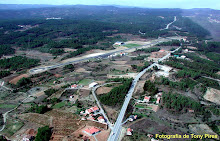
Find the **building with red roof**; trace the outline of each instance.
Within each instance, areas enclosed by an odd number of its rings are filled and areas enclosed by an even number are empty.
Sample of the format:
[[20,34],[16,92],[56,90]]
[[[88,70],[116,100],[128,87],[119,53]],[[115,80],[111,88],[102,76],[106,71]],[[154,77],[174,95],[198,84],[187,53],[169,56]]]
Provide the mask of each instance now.
[[83,132],[89,135],[89,136],[99,133],[101,130],[95,127],[89,127],[91,128],[86,128]]
[[145,102],[149,102],[151,97],[152,96],[145,96],[143,101]]
[[100,116],[97,118],[100,123],[104,123],[105,121],[104,117],[102,116]]
[[159,104],[160,102],[161,97],[157,97],[157,99],[156,103]]
[[131,136],[132,135],[132,131],[134,131],[130,128],[128,128],[127,131],[127,135]]
[[93,106],[95,107],[90,107],[92,108],[88,109],[85,111],[87,115],[88,114],[95,113],[99,111],[99,108],[97,106]]
[[74,88],[73,89],[78,87],[78,85],[74,84],[70,86],[72,87],[70,88]]

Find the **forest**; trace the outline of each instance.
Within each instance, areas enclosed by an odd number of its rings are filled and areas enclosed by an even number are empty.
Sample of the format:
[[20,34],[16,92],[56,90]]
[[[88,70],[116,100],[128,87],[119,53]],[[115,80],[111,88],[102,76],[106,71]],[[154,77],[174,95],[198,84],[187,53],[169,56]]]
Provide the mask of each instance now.
[[5,59],[1,59],[0,62],[0,68],[3,69],[7,69],[15,71],[16,70],[27,69],[38,65],[40,61],[41,60],[31,59],[30,59],[26,57],[20,56],[16,56],[11,58]]
[[144,85],[144,89],[143,87],[144,90],[149,92],[151,96],[153,96],[158,93],[158,89],[154,83],[149,80],[147,80]]
[[185,112],[188,110],[186,109],[192,109],[197,113],[198,113],[202,114],[204,111],[204,109],[201,104],[197,102],[192,99],[179,94],[167,93],[169,94],[164,94],[162,95],[164,108],[166,108],[176,113]]
[[113,106],[120,105],[122,104],[127,93],[130,88],[131,82],[132,84],[132,79],[114,79],[112,80],[116,80],[115,83],[118,80],[119,82],[123,82],[123,84],[117,87],[114,87],[109,93],[101,95],[102,96],[99,96],[100,101],[104,104],[106,105]]
[[171,41],[165,42],[157,44],[156,46],[180,46],[181,45],[179,40],[173,40]]
[[2,55],[7,55],[14,54],[15,53],[15,49],[12,48],[8,45],[0,45],[0,57],[4,56]]
[[[189,32],[194,33],[198,36],[205,36],[209,34],[204,31],[204,29],[189,19],[185,18],[180,18],[181,10],[177,9],[147,9],[135,8],[131,10],[128,8],[123,8],[103,6],[71,6],[73,7],[66,6],[62,7],[55,7],[34,9],[16,10],[10,12],[19,13],[18,16],[8,15],[6,11],[0,11],[0,28],[1,26],[0,35],[0,44],[7,45],[7,51],[4,51],[4,46],[0,48],[0,55],[14,54],[14,50],[11,46],[21,47],[22,50],[34,49],[57,56],[61,55],[65,53],[64,48],[69,48],[78,49],[78,50],[67,55],[64,59],[74,57],[92,49],[107,49],[111,47],[114,37],[108,37],[114,34],[121,33],[127,33],[137,35],[141,35],[142,38],[156,38],[164,36],[174,36],[167,30],[162,30],[169,22],[173,21],[174,16],[179,15],[177,23],[180,27],[186,27],[185,30]],[[55,9],[63,19],[58,20],[45,20],[45,18],[51,16],[56,17],[53,12]],[[99,41],[105,41],[107,45],[95,46]],[[47,12],[42,16],[38,11],[39,9]],[[31,15],[33,11],[36,15]],[[27,29],[23,27],[27,25]],[[144,33],[146,34],[140,34],[139,32]],[[161,18],[162,15],[165,18]],[[22,24],[23,26],[17,26]]]

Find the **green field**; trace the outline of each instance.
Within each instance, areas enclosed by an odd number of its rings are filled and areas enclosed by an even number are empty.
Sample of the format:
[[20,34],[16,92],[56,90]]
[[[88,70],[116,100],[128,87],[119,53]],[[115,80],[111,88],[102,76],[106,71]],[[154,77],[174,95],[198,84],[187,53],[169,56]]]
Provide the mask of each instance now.
[[83,79],[81,80],[80,80],[78,84],[81,85],[88,85],[94,81],[90,79]]
[[9,104],[0,104],[0,108],[14,108],[18,105]]
[[20,129],[23,127],[24,123],[23,122],[15,121],[10,119],[8,120],[7,121],[6,126],[4,130],[1,132],[0,133],[1,135],[3,133],[10,137],[11,136],[15,133]]
[[141,105],[135,105],[135,107],[140,108],[145,108],[145,106]]
[[141,46],[142,45],[136,44],[126,44],[122,46],[124,46],[130,48]]
[[152,109],[153,108],[146,105],[138,104],[134,106],[137,108],[143,108],[147,109],[152,110]]
[[57,109],[61,108],[65,106],[65,102],[61,102],[56,104],[51,108]]

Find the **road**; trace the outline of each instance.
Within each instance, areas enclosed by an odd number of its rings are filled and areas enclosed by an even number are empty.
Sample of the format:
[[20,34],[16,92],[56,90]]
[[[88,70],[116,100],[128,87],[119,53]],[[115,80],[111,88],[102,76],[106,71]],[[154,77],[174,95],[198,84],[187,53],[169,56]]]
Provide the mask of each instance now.
[[100,109],[100,112],[104,117],[107,122],[108,125],[110,129],[113,129],[113,124],[111,123],[110,122],[102,107],[98,99],[97,99],[95,91],[97,90],[97,88],[101,87],[108,84],[114,84],[119,82],[108,82],[110,83],[106,83],[102,85],[98,85],[92,89],[92,93],[95,99],[97,104]]
[[19,107],[24,101],[30,97],[30,95],[27,97],[16,107],[15,108],[8,111],[1,115],[3,115],[3,123],[4,121],[3,126],[0,130],[0,132],[3,131],[6,125],[5,126],[7,119],[8,112],[9,113],[13,111]]
[[137,84],[137,83],[139,80],[146,72],[147,71],[152,68],[160,61],[162,61],[168,58],[171,54],[172,53],[180,49],[182,47],[180,47],[176,49],[170,53],[169,53],[165,56],[160,59],[159,60],[159,61],[154,63],[148,67],[146,68],[136,76],[136,77],[132,82],[131,86],[126,96],[122,107],[115,124],[113,129],[108,139],[108,141],[117,141],[120,135],[122,126],[122,121],[124,117],[126,110],[131,98],[132,98],[132,95]]
[[216,81],[218,81],[220,84],[220,80],[219,79],[211,78],[213,77],[202,76],[202,77]]
[[174,21],[168,24],[165,29],[169,29],[169,26],[175,22],[176,22],[177,19],[175,15],[174,20]]
[[167,24],[166,28],[162,29],[159,30],[164,30],[169,29],[169,26],[175,22],[176,22],[177,18],[178,17],[174,16],[174,21],[170,22],[172,23]]
[[95,56],[89,57],[83,57],[77,58],[73,61],[71,61],[63,63],[62,62],[58,64],[54,65],[41,67],[30,69],[29,72],[31,74],[35,74],[44,72],[48,70],[64,66],[69,64],[78,63],[80,62],[89,60],[95,58],[107,58],[107,57],[116,53],[124,52],[128,52],[130,51],[132,52],[136,50],[137,49],[143,48],[150,47],[159,43],[164,42],[170,41],[174,39],[181,39],[181,37],[168,37],[166,38],[162,38],[153,40],[152,42],[144,45],[132,48],[125,49],[114,51],[116,50],[110,51],[110,52]]

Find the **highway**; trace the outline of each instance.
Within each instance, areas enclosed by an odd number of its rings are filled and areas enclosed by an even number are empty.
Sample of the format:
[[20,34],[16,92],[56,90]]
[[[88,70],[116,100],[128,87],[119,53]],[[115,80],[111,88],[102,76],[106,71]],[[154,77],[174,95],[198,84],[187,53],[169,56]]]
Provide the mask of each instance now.
[[136,51],[134,50],[142,48],[150,47],[159,43],[164,42],[170,41],[174,39],[181,39],[181,37],[169,37],[165,38],[162,38],[153,40],[152,42],[144,45],[132,48],[125,49],[121,50],[114,51],[100,55],[95,56],[91,57],[86,57],[82,59],[81,57],[81,59],[77,59],[73,61],[71,61],[64,63],[60,63],[55,65],[47,66],[36,68],[30,69],[29,72],[31,74],[35,74],[44,72],[48,70],[64,66],[69,64],[78,63],[80,62],[89,60],[95,58],[107,58],[107,57],[116,53],[132,51]]
[[172,53],[180,49],[182,47],[180,47],[176,49],[170,53],[169,53],[165,56],[158,60],[158,62],[153,63],[153,64],[146,68],[136,76],[136,77],[132,82],[131,86],[126,96],[122,107],[115,124],[113,129],[108,139],[108,141],[117,141],[120,135],[122,126],[122,121],[124,117],[126,110],[131,98],[137,83],[142,76],[143,75],[145,74],[147,70],[151,69],[153,67],[160,61],[162,61],[168,58],[171,54]]

